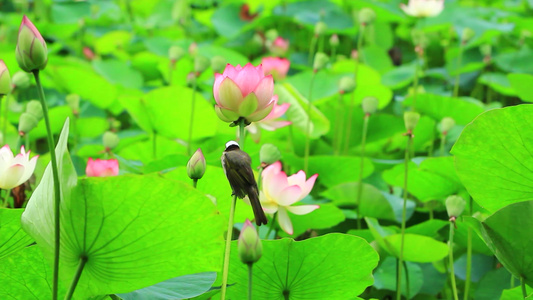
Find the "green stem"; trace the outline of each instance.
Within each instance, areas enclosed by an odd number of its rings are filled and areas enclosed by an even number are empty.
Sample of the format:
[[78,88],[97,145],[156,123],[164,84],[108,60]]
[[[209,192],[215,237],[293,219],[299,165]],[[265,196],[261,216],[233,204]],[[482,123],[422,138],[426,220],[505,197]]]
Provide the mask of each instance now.
[[528,295],[527,296],[526,286],[525,282],[524,277],[520,277],[521,284],[522,294],[524,299],[526,299]]
[[397,300],[401,300],[401,287],[403,256],[404,245],[404,241],[406,222],[406,213],[407,193],[408,175],[409,155],[413,137],[411,133],[408,133],[408,137],[407,146],[405,150],[404,167],[405,171],[404,172],[403,200],[402,218],[401,229],[401,241],[398,270],[396,281],[396,286],[397,290],[396,297]]
[[157,135],[155,129],[153,129],[152,132],[152,143],[153,159],[156,160],[157,158],[157,143],[156,138],[157,140]]
[[310,42],[308,61],[308,65],[312,66],[313,65],[313,61],[315,49],[317,42],[318,38],[314,33],[313,36]]
[[406,261],[403,261],[403,268],[405,269],[406,287],[406,299],[410,299],[409,295],[410,289],[409,280],[409,276],[408,272],[407,263]]
[[198,179],[193,179],[193,187],[196,188],[197,188],[197,185]]
[[460,71],[459,73],[461,66],[462,62],[463,46],[463,42],[461,41],[460,43],[458,56],[457,63],[457,72],[458,72],[456,76],[455,81],[453,93],[453,97],[457,97],[459,93],[459,89]]
[[270,223],[269,228],[265,237],[267,240],[269,237],[269,236],[273,229],[275,225],[274,226],[276,219],[277,215],[277,211],[276,213],[274,213],[272,221]]
[[447,135],[443,134],[440,141],[440,152],[441,156],[445,156],[445,148],[446,136]]
[[53,278],[52,299],[56,300],[58,296],[58,280],[59,268],[60,246],[60,210],[61,192],[59,179],[58,166],[55,149],[55,144],[51,129],[48,111],[48,109],[39,75],[39,70],[34,70],[33,74],[35,78],[39,96],[42,106],[44,119],[47,131],[47,137],[48,147],[50,152],[54,187],[54,253]]
[[253,263],[249,263],[248,266],[248,300],[252,300],[252,288],[253,268]]
[[314,82],[316,75],[316,70],[315,70],[312,75],[310,83],[308,100],[307,113],[306,134],[305,150],[304,155],[304,171],[307,175],[308,171],[308,162],[310,151],[310,133],[311,135],[310,128],[311,120],[312,94],[312,90]]
[[365,147],[367,134],[368,130],[368,124],[370,115],[365,113],[362,132],[361,148],[360,167],[359,178],[358,182],[359,182],[357,193],[356,203],[357,225],[357,229],[361,229],[361,221],[362,217],[360,211],[362,193],[363,181],[362,183],[364,169]]
[[415,71],[413,83],[413,95],[412,93],[413,100],[411,109],[412,111],[416,111],[416,103],[418,91],[419,79],[419,68],[420,70],[419,62],[419,58],[417,54],[415,66]]
[[345,94],[340,92],[339,95],[338,101],[338,105],[336,111],[335,127],[333,139],[333,144],[334,154],[337,155],[339,154],[341,145],[341,141],[343,126],[342,127],[343,103],[343,95]]
[[172,80],[173,72],[175,68],[176,62],[172,60],[169,62],[168,77],[167,85],[170,86],[172,85]]
[[[347,154],[349,149],[352,123],[353,110],[354,106],[355,96],[355,91],[352,91],[351,95],[350,104],[348,110],[348,119],[346,127],[345,142],[343,154]],[[366,26],[362,25],[360,27],[360,32],[358,36],[357,47],[357,51],[361,51],[364,33]],[[358,53],[358,57],[355,61],[354,76],[354,81],[356,84],[357,89],[357,83],[359,63],[359,57],[362,53]]]
[[336,46],[332,46],[331,49],[331,61],[334,63],[335,62],[336,50],[337,47]]
[[458,297],[456,283],[454,271],[453,247],[454,228],[455,224],[455,223],[451,221],[450,220],[449,241],[449,249],[450,247],[449,254],[449,261],[450,275],[450,279],[452,287],[453,295],[454,300],[458,300]]
[[[4,112],[4,116],[2,132],[2,139],[3,144],[7,144],[7,127],[8,109],[9,98],[7,95],[5,98],[5,102],[4,106],[5,108]],[[1,97],[3,97],[4,96],[0,96]],[[0,106],[1,108],[1,104]],[[1,98],[0,99],[1,101]]]
[[470,227],[468,227],[467,236],[467,253],[466,270],[466,274],[464,292],[464,300],[468,300],[469,296],[468,295],[470,287],[471,278],[472,254],[472,232]]
[[[7,189],[6,192],[6,196],[4,198],[4,203],[3,207],[5,208],[9,207],[9,201],[10,197],[11,189]],[[14,209],[14,204],[13,207]]]
[[80,257],[80,261],[78,267],[74,276],[70,287],[69,288],[68,292],[65,297],[65,300],[70,300],[72,297],[77,285],[80,278],[85,265],[88,259],[89,258],[83,255]]
[[224,259],[222,279],[221,295],[221,299],[223,300],[225,299],[227,286],[229,269],[230,257],[230,252],[232,235],[233,227],[234,216],[237,198],[235,195],[233,198],[230,209],[230,213],[228,222],[228,226],[226,236],[226,241]]
[[188,147],[188,154],[190,157],[192,146],[191,148],[192,141],[192,137],[194,120],[196,91],[197,84],[197,80],[196,75],[193,81],[193,90],[191,106],[191,111],[189,127],[188,140],[187,149]]

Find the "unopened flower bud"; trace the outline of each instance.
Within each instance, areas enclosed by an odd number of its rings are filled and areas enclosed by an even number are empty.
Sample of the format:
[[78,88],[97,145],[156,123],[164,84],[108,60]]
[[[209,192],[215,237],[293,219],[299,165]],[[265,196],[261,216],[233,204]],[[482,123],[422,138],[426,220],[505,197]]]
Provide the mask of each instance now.
[[172,46],[169,48],[169,52],[168,54],[171,61],[175,62],[181,59],[185,54],[185,50],[182,48],[178,46]]
[[409,112],[404,112],[404,120],[405,126],[407,131],[413,131],[416,126],[420,118],[420,114],[416,112],[408,111]]
[[277,30],[275,29],[269,29],[265,34],[266,39],[270,41],[274,41],[279,35]]
[[448,215],[450,218],[454,217],[456,218],[460,216],[464,210],[466,204],[465,200],[461,197],[456,195],[452,195],[447,198],[445,202]]
[[11,77],[8,69],[3,60],[0,60],[0,95],[4,95],[8,94],[11,90]]
[[326,32],[327,28],[327,27],[326,23],[320,21],[316,23],[314,30],[315,35],[319,36],[324,34]]
[[29,132],[33,129],[38,125],[39,121],[35,116],[27,112],[25,112],[21,114],[19,121],[18,130],[21,135],[23,135]]
[[364,113],[367,114],[374,114],[377,110],[379,102],[379,100],[375,97],[370,97],[365,97],[362,101],[362,108]]
[[341,78],[338,85],[339,87],[339,91],[342,93],[348,93],[352,92],[355,88],[356,84],[354,79],[352,77],[348,76],[345,76]]
[[374,22],[376,15],[374,11],[370,8],[364,8],[359,11],[358,16],[359,23],[363,26],[366,26]]
[[191,87],[193,86],[195,81],[196,81],[196,77],[197,77],[195,72],[189,72],[186,77],[186,82],[187,86]]
[[333,34],[330,39],[329,41],[331,46],[333,47],[337,47],[339,44],[339,38],[337,34]]
[[480,46],[480,50],[481,54],[485,57],[489,56],[489,58],[492,54],[492,46],[489,44],[484,44]]
[[444,135],[445,135],[450,131],[448,130],[452,129],[455,125],[456,124],[454,119],[450,117],[444,117],[438,125],[438,130]]
[[43,117],[43,112],[42,107],[40,101],[34,100],[32,100],[28,102],[26,108],[26,112],[31,114],[37,118],[39,120],[41,120]]
[[329,60],[329,58],[326,54],[321,52],[318,52],[315,54],[313,68],[316,72],[317,71],[325,67]]
[[45,68],[48,59],[47,46],[45,41],[39,31],[29,19],[24,15],[19,29],[16,48],[16,59],[21,69],[27,72],[31,72],[35,70],[41,70]]
[[215,73],[222,73],[225,68],[225,67],[227,64],[227,62],[225,58],[221,56],[215,56],[211,58],[211,67]]
[[189,54],[194,57],[198,52],[198,47],[197,43],[193,42],[194,43],[191,43],[188,49]]
[[247,219],[242,228],[240,235],[238,239],[238,251],[239,257],[242,262],[246,264],[252,264],[256,262],[261,258],[262,254],[262,244],[257,232],[253,224]]
[[71,109],[74,115],[78,115],[79,114],[79,110],[80,96],[76,94],[70,94],[66,96],[66,100],[67,104]]
[[463,29],[462,34],[461,41],[463,44],[466,43],[472,39],[475,35],[475,31],[470,28],[467,27]]
[[271,144],[265,144],[261,147],[259,155],[261,164],[265,164],[265,167],[272,164],[281,159],[281,153],[280,151],[275,145]]
[[189,178],[198,180],[202,178],[205,172],[206,168],[206,163],[205,158],[200,148],[198,148],[187,163],[187,173]]
[[423,49],[427,47],[429,43],[429,40],[423,30],[415,28],[411,32],[411,37],[416,50],[416,46],[421,48],[421,49],[417,51],[423,51]]
[[111,131],[106,131],[103,135],[103,144],[106,149],[113,149],[119,144],[120,140],[120,139],[117,134]]
[[211,61],[206,57],[202,55],[196,55],[194,59],[194,71],[198,74],[202,73],[203,72],[211,65]]
[[22,71],[18,71],[11,77],[13,86],[17,89],[25,89],[29,87],[30,85],[30,75],[27,73]]

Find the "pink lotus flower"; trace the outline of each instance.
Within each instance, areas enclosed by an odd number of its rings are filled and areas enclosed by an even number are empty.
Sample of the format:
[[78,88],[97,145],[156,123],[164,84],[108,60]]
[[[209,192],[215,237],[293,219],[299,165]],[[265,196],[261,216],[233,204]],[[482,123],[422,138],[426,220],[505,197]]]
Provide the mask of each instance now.
[[38,155],[37,155],[30,159],[30,151],[26,152],[23,145],[21,148],[21,153],[14,156],[8,145],[4,145],[0,150],[0,188],[8,190],[18,186],[27,181],[33,173],[35,168]]
[[92,158],[89,158],[86,169],[86,175],[89,177],[101,177],[114,176],[118,175],[119,171],[119,164],[117,159],[102,160],[100,159],[93,160]]
[[440,14],[444,8],[444,0],[409,0],[408,5],[400,4],[400,8],[407,14],[414,17],[431,17],[436,16]]
[[285,78],[288,72],[290,65],[290,61],[286,59],[277,57],[264,57],[261,62],[265,75],[272,75],[275,80],[280,80]]
[[234,67],[228,64],[222,74],[215,74],[215,80],[213,90],[214,96],[216,101],[215,110],[219,118],[226,122],[232,122],[236,125],[240,118],[244,118],[246,124],[259,121],[263,119],[272,111],[274,104],[273,91],[274,83],[271,75],[265,76],[261,65],[256,67],[249,63],[242,67],[238,65]]
[[259,122],[255,122],[246,127],[251,136],[255,143],[259,143],[261,134],[260,130],[263,129],[268,131],[272,131],[289,125],[293,122],[277,119],[284,115],[290,105],[289,103],[284,103],[281,105],[277,105],[278,99],[278,95],[273,95],[274,102],[274,106],[272,110],[269,115]]
[[264,169],[262,176],[262,185],[263,189],[260,193],[260,199],[263,210],[267,213],[278,213],[278,222],[281,228],[288,234],[293,234],[293,227],[288,212],[299,215],[307,214],[319,208],[319,205],[305,205],[291,206],[301,200],[309,194],[313,187],[318,174],[313,175],[306,182],[306,176],[305,172],[301,171],[291,176],[287,177],[286,173],[281,170],[281,163],[278,161]]
[[277,37],[269,46],[269,49],[274,55],[279,56],[283,56],[288,51],[289,47],[289,41],[281,37]]

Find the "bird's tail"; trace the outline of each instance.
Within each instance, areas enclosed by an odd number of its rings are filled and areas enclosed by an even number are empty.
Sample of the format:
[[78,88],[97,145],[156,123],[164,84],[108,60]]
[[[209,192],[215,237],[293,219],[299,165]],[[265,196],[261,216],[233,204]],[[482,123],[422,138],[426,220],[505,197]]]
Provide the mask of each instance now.
[[267,219],[265,214],[261,206],[258,195],[257,187],[251,185],[248,195],[253,211],[255,217],[255,221],[258,226],[260,226],[263,224],[267,225]]

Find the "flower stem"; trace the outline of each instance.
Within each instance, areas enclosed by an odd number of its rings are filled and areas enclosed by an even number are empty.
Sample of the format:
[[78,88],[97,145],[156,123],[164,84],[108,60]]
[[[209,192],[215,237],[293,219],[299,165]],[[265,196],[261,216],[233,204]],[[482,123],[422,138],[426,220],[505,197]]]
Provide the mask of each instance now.
[[[3,144],[7,144],[7,136],[6,138],[7,130],[7,126],[8,110],[9,98],[7,95],[5,98],[5,102],[4,107],[5,107],[3,124],[2,133],[2,140]],[[1,97],[3,97],[4,96],[0,96]],[[1,108],[1,104],[0,106]],[[1,101],[1,98],[0,99]]]
[[405,171],[404,172],[403,200],[402,218],[401,229],[401,242],[399,260],[397,276],[396,281],[396,286],[397,290],[396,299],[401,300],[401,281],[403,262],[404,238],[405,234],[406,220],[406,214],[407,192],[408,176],[409,156],[410,150],[412,143],[413,136],[410,132],[406,135],[408,136],[407,146],[405,150],[404,167]]
[[84,255],[80,256],[80,261],[77,269],[70,286],[68,292],[65,297],[65,300],[70,300],[72,297],[83,271],[85,265],[88,259],[88,257]]
[[[3,207],[5,208],[9,207],[9,202],[11,191],[11,189],[7,189],[6,192],[6,196],[4,198],[4,203]],[[14,206],[13,207],[14,209]]]
[[[228,226],[226,236],[226,241],[224,258],[222,279],[221,296],[220,300],[225,300],[227,287],[229,269],[230,259],[231,242],[232,238],[233,226],[235,210],[237,200],[237,196],[234,194],[230,209],[230,213],[228,221]],[[245,118],[240,118],[238,122],[239,128],[239,141],[240,147],[242,150],[244,146],[244,142],[245,132],[244,130],[245,126]]]
[[419,79],[419,72],[420,68],[419,64],[420,64],[419,60],[419,56],[417,54],[416,58],[415,71],[413,82],[413,95],[412,93],[413,100],[411,109],[412,111],[416,111],[416,103],[418,91]]
[[252,290],[253,268],[253,263],[249,263],[248,266],[248,300],[252,300]]
[[196,92],[197,82],[197,78],[195,75],[193,82],[193,90],[191,106],[191,110],[189,127],[188,138],[188,142],[187,147],[188,151],[187,151],[189,156],[191,155],[191,151],[192,147],[191,148],[192,139],[193,125],[194,121],[195,105]]
[[221,299],[223,300],[225,299],[227,286],[229,269],[230,257],[230,252],[232,235],[233,227],[234,216],[237,198],[234,194],[231,205],[227,231],[226,236],[226,241],[224,259],[222,279],[221,295]]
[[459,71],[461,67],[463,51],[463,42],[461,41],[460,43],[458,56],[457,61],[457,67],[456,71],[458,72],[456,76],[455,81],[453,92],[453,97],[457,97],[459,93],[459,87],[460,73]]
[[167,85],[170,86],[172,85],[172,79],[174,68],[175,70],[176,62],[172,60],[169,63],[168,74],[168,78]]
[[338,105],[336,110],[335,131],[334,129],[333,144],[334,154],[337,155],[339,154],[341,146],[341,140],[343,128],[342,124],[343,106],[343,99],[344,93],[339,92]]
[[193,179],[193,187],[196,188],[197,188],[197,185],[198,179]]
[[522,277],[520,278],[521,284],[522,294],[524,299],[526,299],[528,295],[527,296],[526,286],[525,282],[524,277]]
[[362,182],[364,170],[365,147],[367,134],[368,130],[368,124],[370,115],[365,113],[362,132],[361,148],[360,167],[359,178],[358,182],[359,182],[357,193],[356,203],[357,225],[357,229],[361,229],[361,223],[362,217],[360,211],[362,192],[363,182]]
[[270,234],[272,231],[273,230],[277,215],[277,211],[276,213],[274,213],[272,220],[270,223],[269,228],[265,237],[265,239],[268,239]]
[[51,158],[52,171],[54,187],[54,253],[53,278],[52,299],[56,300],[58,296],[58,280],[59,268],[60,246],[60,209],[61,193],[58,170],[58,166],[55,149],[55,143],[51,129],[47,105],[45,99],[45,97],[39,75],[39,70],[34,70],[33,73],[36,83],[40,100],[42,106],[44,119],[47,131],[47,140]]
[[[348,110],[348,119],[346,127],[345,140],[344,150],[344,154],[348,154],[347,153],[349,149],[351,132],[353,110],[355,98],[355,91],[352,91],[351,95],[350,104]],[[357,45],[357,51],[361,51],[364,34],[364,29],[365,31],[366,26],[362,25],[360,27],[360,32],[358,36]],[[355,60],[354,77],[354,81],[357,89],[357,83],[359,63],[359,53],[358,56]]]
[[450,279],[452,287],[453,295],[454,300],[458,300],[458,297],[456,283],[454,269],[453,249],[453,245],[454,229],[455,223],[451,221],[450,220],[449,241],[449,246],[450,250],[449,251],[449,259]]
[[312,97],[312,90],[314,82],[316,75],[316,70],[315,70],[312,75],[310,83],[308,100],[307,113],[306,134],[305,150],[304,155],[304,171],[307,175],[308,169],[308,164],[310,149],[310,143],[311,125],[311,111],[312,103],[311,105]]
[[153,129],[152,132],[152,144],[153,158],[154,160],[157,159],[157,141],[156,143],[157,135],[155,129]]
[[308,59],[308,63],[311,67],[313,63],[313,61],[315,49],[317,42],[318,38],[317,35],[313,34],[313,36],[310,42],[309,54]]
[[472,232],[470,227],[468,227],[467,236],[467,253],[466,270],[466,274],[464,292],[464,300],[468,300],[469,296],[468,296],[470,285],[471,277],[472,257]]
[[445,156],[445,148],[446,136],[447,135],[443,134],[440,141],[440,152],[441,156]]

